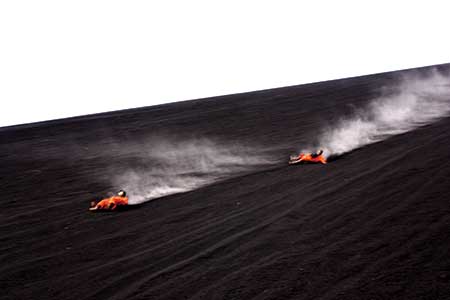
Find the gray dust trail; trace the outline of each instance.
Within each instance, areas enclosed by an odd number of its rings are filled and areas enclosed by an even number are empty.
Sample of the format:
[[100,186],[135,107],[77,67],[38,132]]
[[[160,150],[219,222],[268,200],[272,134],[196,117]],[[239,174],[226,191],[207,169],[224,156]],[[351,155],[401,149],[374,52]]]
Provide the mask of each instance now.
[[259,166],[267,165],[273,163],[268,156],[256,153],[252,148],[239,145],[227,145],[206,139],[188,140],[183,141],[158,138],[145,149],[128,149],[131,156],[138,153],[142,162],[141,166],[132,168],[119,175],[115,176],[113,185],[124,188],[130,194],[130,204],[137,204],[167,195],[188,191],[240,173],[251,171]]
[[342,120],[337,124],[331,124],[319,140],[319,145],[324,151],[326,155],[339,155],[371,143],[380,141],[394,135],[403,133],[433,122],[450,114],[450,77],[442,74],[435,70],[425,76],[417,74],[401,77],[398,85],[386,90],[387,94],[371,101],[365,108],[356,112],[351,118]]

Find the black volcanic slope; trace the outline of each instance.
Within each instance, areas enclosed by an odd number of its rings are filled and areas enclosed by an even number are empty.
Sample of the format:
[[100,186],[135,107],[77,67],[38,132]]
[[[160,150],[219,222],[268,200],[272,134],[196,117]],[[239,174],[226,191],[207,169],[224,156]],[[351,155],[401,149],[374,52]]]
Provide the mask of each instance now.
[[[315,139],[325,121],[335,120],[379,94],[379,87],[394,83],[397,72],[242,94],[0,129],[0,181],[2,189],[2,202],[0,232],[0,280],[3,299],[351,299],[450,299],[450,122],[449,118],[356,150],[326,165],[287,166],[285,159],[298,147]],[[189,192],[164,197],[121,212],[96,214],[87,212],[89,201],[117,188],[110,183],[109,176],[139,164],[139,160],[119,150],[130,143],[151,142],[153,136],[170,136],[174,139],[211,138],[219,141],[248,144],[267,152],[278,162]],[[441,70],[448,71],[449,65],[441,65]]]

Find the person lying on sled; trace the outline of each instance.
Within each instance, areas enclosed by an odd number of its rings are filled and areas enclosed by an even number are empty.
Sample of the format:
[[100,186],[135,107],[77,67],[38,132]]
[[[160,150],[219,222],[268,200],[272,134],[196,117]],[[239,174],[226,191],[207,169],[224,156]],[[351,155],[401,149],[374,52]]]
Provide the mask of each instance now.
[[290,159],[289,164],[296,164],[301,162],[305,162],[320,163],[325,164],[327,163],[325,158],[323,155],[323,149],[322,151],[321,149],[316,152],[312,153],[301,153],[297,156],[291,157],[291,161]]
[[128,196],[127,198],[126,193],[124,190],[120,190],[116,195],[109,198],[104,199],[100,201],[96,204],[95,201],[91,202],[91,206],[89,209],[90,211],[103,210],[114,210],[119,206],[124,206],[128,205]]

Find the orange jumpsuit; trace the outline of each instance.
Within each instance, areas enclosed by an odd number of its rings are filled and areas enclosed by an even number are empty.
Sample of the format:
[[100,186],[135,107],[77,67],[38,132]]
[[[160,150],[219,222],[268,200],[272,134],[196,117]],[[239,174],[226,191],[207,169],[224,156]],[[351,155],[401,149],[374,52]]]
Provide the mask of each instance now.
[[298,158],[301,161],[306,161],[319,163],[325,164],[327,163],[325,158],[322,154],[315,157],[314,157],[310,154],[300,154]]
[[91,208],[90,210],[114,210],[119,206],[124,206],[128,205],[128,197],[113,196],[113,197],[108,198],[104,199],[97,203],[95,207]]

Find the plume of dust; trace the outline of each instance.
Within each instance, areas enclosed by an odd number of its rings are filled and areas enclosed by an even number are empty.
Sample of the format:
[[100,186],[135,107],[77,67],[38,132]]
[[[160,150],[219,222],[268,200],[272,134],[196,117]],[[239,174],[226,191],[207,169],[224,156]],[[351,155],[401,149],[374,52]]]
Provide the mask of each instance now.
[[192,190],[197,188],[242,172],[247,172],[255,168],[273,163],[268,156],[261,153],[257,153],[251,147],[223,145],[206,139],[201,139],[186,141],[175,141],[166,139],[153,140],[145,149],[133,147],[126,154],[131,155],[139,155],[141,163],[139,167],[131,168],[113,178],[113,184],[126,190],[129,195],[129,204],[137,204],[168,195]]
[[362,110],[357,111],[352,118],[342,120],[336,125],[326,131],[318,141],[326,156],[342,154],[371,143],[383,140],[390,136],[406,132],[435,121],[450,114],[450,78],[434,70],[425,76],[417,75],[401,76],[399,84],[388,90],[389,94],[373,100]]

